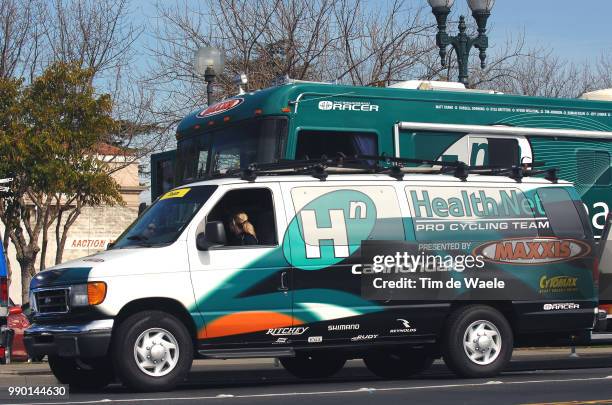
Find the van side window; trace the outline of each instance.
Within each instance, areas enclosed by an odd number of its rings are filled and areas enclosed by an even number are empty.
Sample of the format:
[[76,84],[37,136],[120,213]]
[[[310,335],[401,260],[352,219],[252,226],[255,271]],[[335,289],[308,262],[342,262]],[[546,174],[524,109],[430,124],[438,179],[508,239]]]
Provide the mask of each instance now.
[[223,222],[228,239],[228,245],[238,247],[251,245],[266,246],[277,246],[276,226],[272,194],[271,190],[266,188],[248,188],[246,189],[232,190],[227,192],[209,213],[206,222],[217,221]]
[[554,235],[559,238],[572,238],[581,240],[588,236],[586,231],[575,203],[567,191],[561,188],[540,188],[537,192],[550,224],[551,230]]
[[576,153],[577,181],[578,185],[601,186],[608,186],[612,183],[611,162],[610,153],[607,151],[578,149]]
[[299,131],[295,159],[304,159],[307,157],[311,159],[317,159],[324,155],[328,157],[334,157],[340,152],[348,156],[361,155],[378,155],[378,146],[377,135],[373,133],[363,132],[322,131],[321,131],[309,130]]

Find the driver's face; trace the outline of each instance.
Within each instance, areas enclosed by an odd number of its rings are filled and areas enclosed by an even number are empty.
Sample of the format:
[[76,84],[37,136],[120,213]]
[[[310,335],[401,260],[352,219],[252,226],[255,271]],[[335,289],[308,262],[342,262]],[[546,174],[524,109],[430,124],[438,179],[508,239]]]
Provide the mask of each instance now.
[[237,224],[235,219],[232,219],[229,225],[230,230],[234,235],[239,236],[243,233],[243,231],[239,225]]
[[145,230],[144,229],[143,235],[147,237],[150,237],[154,235],[156,231],[157,226],[153,223],[150,223]]

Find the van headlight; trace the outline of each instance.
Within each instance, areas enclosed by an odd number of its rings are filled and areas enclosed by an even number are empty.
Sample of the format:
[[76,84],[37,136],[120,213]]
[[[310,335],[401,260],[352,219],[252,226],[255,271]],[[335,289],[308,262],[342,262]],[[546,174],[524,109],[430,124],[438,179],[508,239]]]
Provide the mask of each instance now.
[[70,295],[70,303],[71,307],[80,307],[100,304],[105,300],[107,289],[106,283],[102,282],[90,282],[86,284],[80,284],[71,286]]

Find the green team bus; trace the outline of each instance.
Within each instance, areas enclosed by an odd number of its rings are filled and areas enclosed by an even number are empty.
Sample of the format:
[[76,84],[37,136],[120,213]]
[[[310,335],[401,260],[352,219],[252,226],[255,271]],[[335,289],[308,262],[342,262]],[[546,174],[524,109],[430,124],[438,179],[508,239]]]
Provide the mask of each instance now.
[[315,159],[324,155],[330,157],[342,153],[348,156],[361,155],[377,155],[447,161],[460,161],[473,166],[478,165],[508,167],[535,162],[545,162],[546,166],[559,168],[559,177],[573,183],[587,207],[596,238],[600,238],[612,203],[612,102],[574,99],[557,99],[500,94],[496,92],[467,90],[449,82],[443,90],[431,89],[442,85],[435,82],[402,82],[385,88],[352,86],[300,81],[289,81],[282,85],[235,96],[189,114],[177,127],[177,150],[152,155],[151,200],[173,187],[237,167],[246,167],[253,162],[266,163],[287,159]]

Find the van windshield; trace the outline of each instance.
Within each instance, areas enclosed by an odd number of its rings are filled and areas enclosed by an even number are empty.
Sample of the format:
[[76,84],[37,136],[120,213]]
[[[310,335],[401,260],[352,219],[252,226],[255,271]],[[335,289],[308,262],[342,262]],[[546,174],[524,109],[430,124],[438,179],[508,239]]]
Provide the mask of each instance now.
[[172,190],[164,194],[141,215],[116,241],[111,249],[116,249],[132,247],[151,247],[167,245],[175,241],[201,207],[210,197],[214,192],[217,186],[197,186],[193,187],[186,187]]

